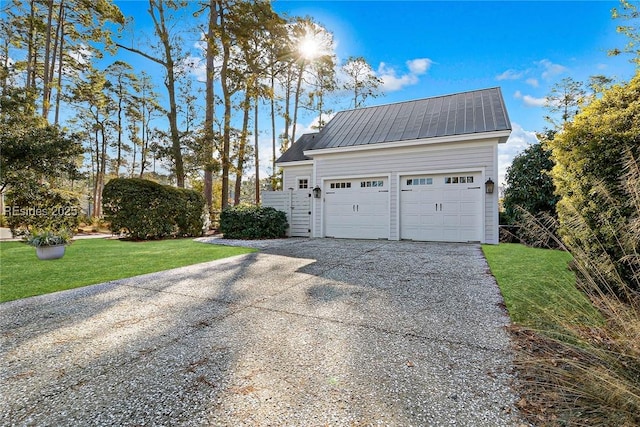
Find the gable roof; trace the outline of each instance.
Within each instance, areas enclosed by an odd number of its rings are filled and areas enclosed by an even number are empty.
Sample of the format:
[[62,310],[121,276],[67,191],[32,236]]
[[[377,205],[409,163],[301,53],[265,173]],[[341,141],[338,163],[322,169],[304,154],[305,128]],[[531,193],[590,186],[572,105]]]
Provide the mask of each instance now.
[[[511,125],[500,88],[498,87],[473,91],[365,108],[343,111],[336,114],[318,134],[305,134],[278,159],[279,163],[311,159],[302,152],[309,150],[326,149],[450,136],[511,130]],[[303,143],[305,148],[297,146],[299,142]]]

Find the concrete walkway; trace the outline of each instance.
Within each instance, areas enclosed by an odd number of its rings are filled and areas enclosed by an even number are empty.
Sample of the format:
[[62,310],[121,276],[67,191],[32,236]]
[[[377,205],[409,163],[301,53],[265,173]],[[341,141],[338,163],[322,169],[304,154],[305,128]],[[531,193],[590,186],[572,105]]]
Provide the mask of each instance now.
[[1,425],[166,426],[221,425],[311,425],[431,425],[512,426],[520,423],[509,386],[512,379],[509,340],[504,328],[509,319],[501,308],[498,288],[477,245],[319,239],[289,239],[259,243],[261,252],[0,305],[2,336],[0,375]]

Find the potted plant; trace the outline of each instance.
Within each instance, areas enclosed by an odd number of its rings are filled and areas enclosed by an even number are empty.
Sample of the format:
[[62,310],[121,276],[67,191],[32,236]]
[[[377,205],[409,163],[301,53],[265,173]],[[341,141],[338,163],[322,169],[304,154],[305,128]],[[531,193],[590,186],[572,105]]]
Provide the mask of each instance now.
[[66,229],[55,231],[47,229],[45,230],[37,230],[32,232],[27,235],[26,240],[27,244],[36,248],[36,254],[39,259],[43,260],[56,259],[60,258],[64,255],[66,246],[71,242],[72,234]]

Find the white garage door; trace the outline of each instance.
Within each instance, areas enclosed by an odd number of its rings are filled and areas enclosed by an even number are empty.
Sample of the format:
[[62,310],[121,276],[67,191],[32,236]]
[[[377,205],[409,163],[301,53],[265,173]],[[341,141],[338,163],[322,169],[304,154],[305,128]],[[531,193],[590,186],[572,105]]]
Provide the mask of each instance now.
[[458,242],[481,241],[483,237],[482,189],[480,173],[455,173],[457,174],[435,175],[403,176],[401,180],[400,207],[400,238],[424,241],[441,241]]
[[389,238],[389,185],[387,177],[375,177],[363,179],[350,179],[326,181],[324,185],[324,224],[326,237],[372,239]]

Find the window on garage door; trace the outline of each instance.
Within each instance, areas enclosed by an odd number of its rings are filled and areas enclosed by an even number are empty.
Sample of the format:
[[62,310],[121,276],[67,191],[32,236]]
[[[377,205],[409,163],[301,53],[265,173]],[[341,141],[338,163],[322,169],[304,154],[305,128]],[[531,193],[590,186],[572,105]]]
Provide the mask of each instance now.
[[444,183],[447,184],[466,184],[473,183],[474,181],[474,177],[472,176],[465,175],[463,176],[448,176],[444,177]]

